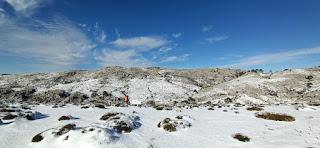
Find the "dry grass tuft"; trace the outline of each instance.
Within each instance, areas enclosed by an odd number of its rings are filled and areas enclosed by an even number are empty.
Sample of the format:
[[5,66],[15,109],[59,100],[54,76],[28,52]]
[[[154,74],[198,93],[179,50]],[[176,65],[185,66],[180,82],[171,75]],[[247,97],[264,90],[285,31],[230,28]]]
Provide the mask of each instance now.
[[260,107],[248,107],[247,110],[250,111],[262,111],[264,109]]
[[276,113],[265,112],[263,113],[256,113],[255,117],[256,116],[258,118],[266,119],[267,120],[282,121],[290,122],[295,121],[295,118],[289,115]]

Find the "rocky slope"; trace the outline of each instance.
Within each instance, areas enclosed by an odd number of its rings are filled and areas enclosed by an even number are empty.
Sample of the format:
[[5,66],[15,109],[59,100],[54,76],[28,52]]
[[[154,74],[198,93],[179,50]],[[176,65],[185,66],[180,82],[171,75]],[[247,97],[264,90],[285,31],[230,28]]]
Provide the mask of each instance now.
[[135,68],[107,67],[97,71],[76,71],[56,73],[43,73],[16,75],[0,75],[0,96],[1,102],[18,102],[39,103],[62,104],[70,103],[75,104],[87,104],[116,105],[122,105],[124,95],[128,95],[130,99],[131,104],[138,104],[149,105],[160,104],[195,105],[204,104],[209,105],[233,103],[242,104],[264,104],[295,103],[320,104],[320,68],[289,70],[273,73],[262,73],[254,71],[246,71],[230,69],[202,69],[186,70],[164,69],[155,67],[149,68]]

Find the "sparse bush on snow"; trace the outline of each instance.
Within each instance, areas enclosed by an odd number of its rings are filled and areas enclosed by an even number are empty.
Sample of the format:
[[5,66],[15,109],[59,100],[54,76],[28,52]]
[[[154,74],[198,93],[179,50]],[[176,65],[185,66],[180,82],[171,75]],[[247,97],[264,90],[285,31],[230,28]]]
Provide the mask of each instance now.
[[290,122],[295,121],[295,118],[289,115],[276,113],[264,112],[262,113],[257,113],[254,115],[258,118],[266,119],[267,120],[282,121]]

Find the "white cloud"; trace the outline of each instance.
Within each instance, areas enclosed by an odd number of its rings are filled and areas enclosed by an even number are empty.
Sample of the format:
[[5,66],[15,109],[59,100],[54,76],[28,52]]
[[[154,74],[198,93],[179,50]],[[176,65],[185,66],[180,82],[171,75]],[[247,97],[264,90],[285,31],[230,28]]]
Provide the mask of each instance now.
[[50,0],[6,0],[7,3],[10,4],[17,14],[18,13],[19,15],[28,16],[29,16],[33,14],[35,9],[40,7],[44,5],[43,4],[47,3]]
[[229,67],[236,68],[252,66],[266,64],[277,63],[284,62],[292,60],[301,58],[307,56],[318,54],[320,54],[320,47],[314,47],[312,48],[308,48],[298,49],[290,51],[282,52],[267,54],[253,56],[251,57],[243,58],[236,62],[235,63],[222,66],[223,67]]
[[55,69],[63,70],[71,68],[80,64],[86,63],[91,50],[94,46],[84,33],[79,29],[71,22],[65,18],[58,17],[53,19],[50,23],[37,20],[32,20],[29,22],[21,22],[15,19],[7,19],[4,23],[0,25],[0,53],[8,56],[12,56],[18,58],[22,58],[29,59],[33,65],[29,66],[42,66],[51,65],[46,68],[51,69]]
[[167,46],[159,48],[159,51],[162,52],[167,52],[172,50],[174,48]]
[[[171,50],[179,44],[169,44],[170,42],[165,38],[159,37],[141,36],[143,37],[120,38],[110,43],[112,48],[113,49],[107,48],[102,51],[96,51],[95,55],[95,59],[102,65],[107,66],[113,66],[136,67],[144,67],[153,65],[157,63],[175,62],[179,62],[184,61],[189,57],[189,54],[185,54],[180,56],[169,56],[162,58],[160,58],[164,56],[158,56]],[[149,58],[144,58],[146,54],[150,54],[153,56]],[[158,49],[159,52],[150,52],[155,49]]]
[[215,36],[211,37],[205,38],[205,41],[209,43],[214,43],[226,40],[228,39],[228,36]]
[[107,36],[103,30],[101,30],[96,39],[97,39],[97,41],[101,43],[105,43],[106,38]]
[[172,34],[173,39],[174,38],[178,38],[181,37],[182,33],[178,32],[180,33],[176,33]]
[[178,46],[178,43],[173,43],[175,44],[171,44],[166,46],[160,47],[158,51],[161,52],[167,52],[172,50]]
[[188,54],[182,54],[184,55],[176,56],[169,56],[164,58],[161,62],[161,63],[172,62],[182,62],[187,60],[190,55]]
[[88,32],[92,31],[93,35],[96,37],[95,40],[100,43],[105,43],[105,41],[107,37],[107,36],[104,30],[103,30],[98,22],[97,22],[93,25],[92,29],[91,27],[87,27],[87,31],[90,31]]
[[238,59],[243,57],[243,55],[239,54],[228,54],[222,57],[217,58],[217,60],[225,60],[236,59],[234,58]]
[[5,9],[4,11],[1,7],[0,9],[0,25],[4,23],[6,18],[6,14]]
[[139,37],[123,38],[119,38],[114,41],[110,42],[112,49],[108,48],[102,50],[101,52],[97,51],[95,54],[95,60],[97,60],[101,65],[108,66],[114,66],[135,67],[143,67],[152,65],[153,61],[143,57],[143,53],[145,53],[149,51],[154,49],[161,48],[168,43],[167,39],[160,37],[141,36]]
[[121,35],[118,29],[116,27],[114,30],[117,37],[117,38],[121,38]]
[[213,28],[213,26],[211,25],[207,26],[203,26],[201,29],[202,32],[208,32],[212,30]]
[[144,58],[138,53],[134,50],[121,50],[107,49],[103,49],[102,52],[100,52],[96,53],[95,58],[96,60],[100,62],[101,65],[108,66],[114,66],[133,67],[144,67],[152,65],[150,64],[152,63],[148,60]]
[[153,49],[158,48],[167,44],[168,44],[168,42],[165,38],[159,37],[141,36],[140,37],[124,38],[120,38],[110,43],[117,48],[126,49],[132,49],[142,51],[147,51]]

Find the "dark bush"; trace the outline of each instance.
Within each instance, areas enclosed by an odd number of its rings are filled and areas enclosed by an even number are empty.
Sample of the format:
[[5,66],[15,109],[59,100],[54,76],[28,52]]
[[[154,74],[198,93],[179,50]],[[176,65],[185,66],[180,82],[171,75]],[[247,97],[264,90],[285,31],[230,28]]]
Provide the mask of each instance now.
[[59,121],[66,120],[70,120],[72,118],[70,116],[66,116],[65,115],[61,116],[58,120]]
[[101,120],[107,120],[112,117],[119,115],[121,113],[114,112],[110,112],[112,113],[107,113],[103,115],[100,119]]
[[235,133],[237,134],[233,135],[233,139],[234,138],[240,141],[245,142],[249,142],[250,140],[250,138],[239,133]]
[[75,129],[76,125],[74,124],[68,124],[64,126],[60,129],[59,130],[56,134],[57,135],[61,136],[62,135],[69,132],[70,131],[74,129]]
[[163,125],[163,129],[169,132],[175,132],[176,130],[176,128],[174,124],[170,123],[166,123]]
[[43,136],[40,134],[38,134],[32,138],[32,142],[39,142],[43,140]]
[[175,119],[183,119],[183,116],[179,115],[175,117],[177,118]]
[[95,107],[105,109],[105,106],[102,104],[95,104]]
[[4,116],[3,119],[4,120],[11,120],[17,117],[17,115],[7,114],[9,115]]
[[260,107],[257,107],[253,106],[255,107],[251,107],[245,108],[249,111],[262,111],[264,109]]

